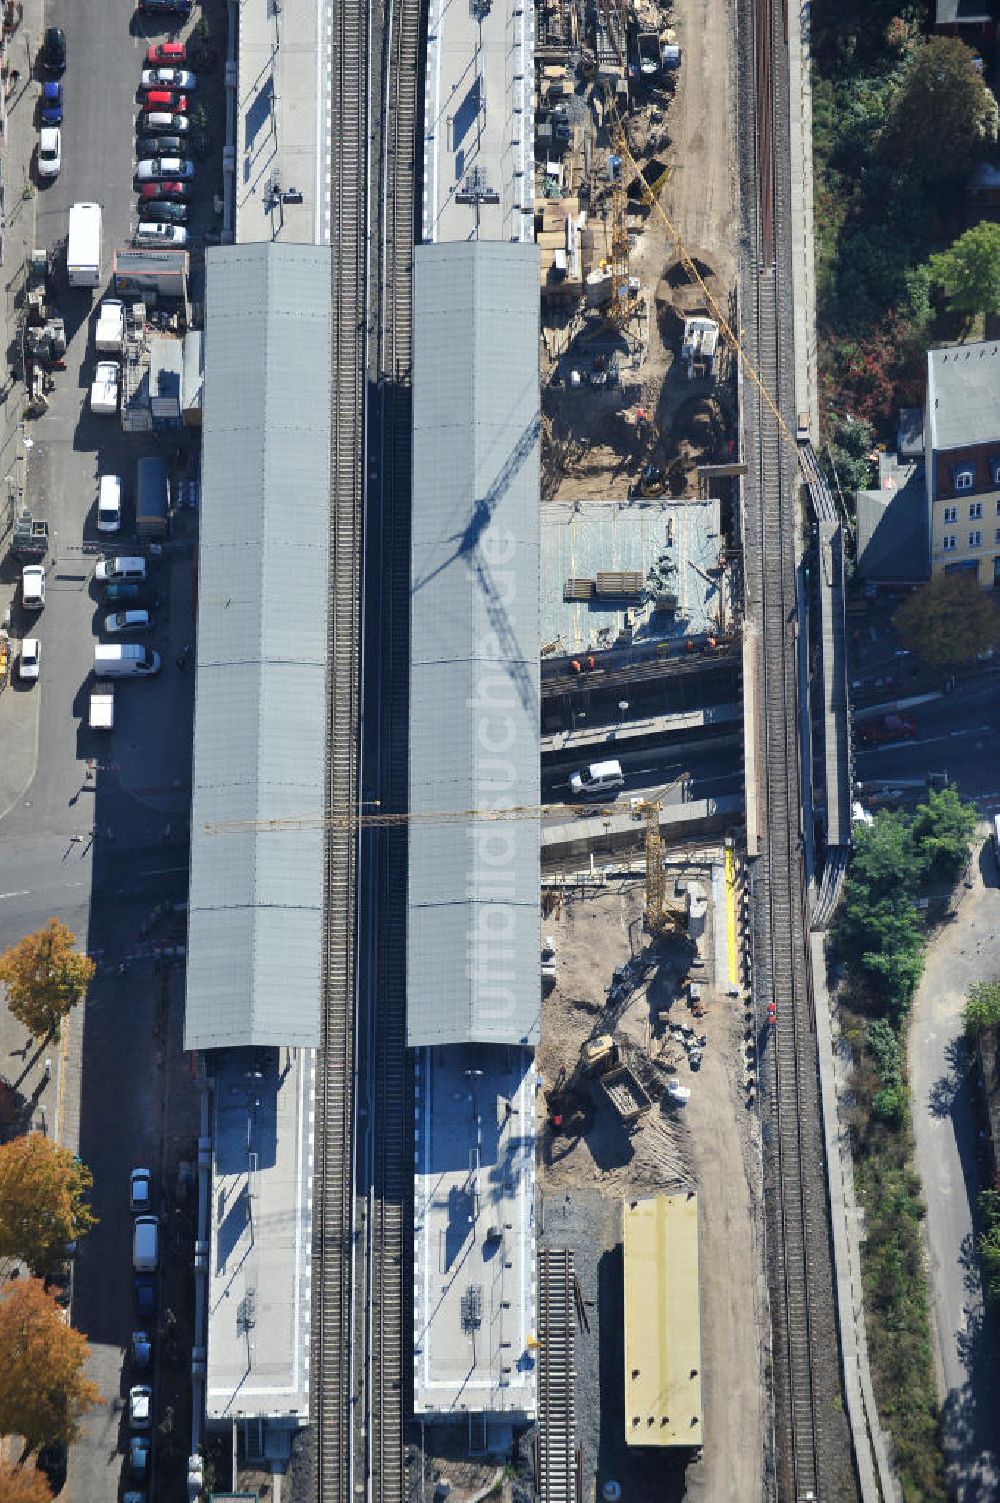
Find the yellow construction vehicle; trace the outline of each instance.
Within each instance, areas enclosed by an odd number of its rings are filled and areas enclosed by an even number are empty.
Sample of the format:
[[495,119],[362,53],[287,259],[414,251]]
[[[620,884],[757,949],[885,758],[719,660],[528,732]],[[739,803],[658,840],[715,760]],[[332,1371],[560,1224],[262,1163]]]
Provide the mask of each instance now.
[[[661,798],[653,800],[637,800],[632,805],[634,816],[644,818],[646,828],[645,833],[646,881],[645,890],[645,918],[648,931],[656,937],[682,933],[686,925],[686,910],[679,905],[668,904],[666,894],[666,875],[663,864],[664,844],[660,828],[660,816],[664,804]],[[690,775],[685,771],[679,774],[664,792]]]

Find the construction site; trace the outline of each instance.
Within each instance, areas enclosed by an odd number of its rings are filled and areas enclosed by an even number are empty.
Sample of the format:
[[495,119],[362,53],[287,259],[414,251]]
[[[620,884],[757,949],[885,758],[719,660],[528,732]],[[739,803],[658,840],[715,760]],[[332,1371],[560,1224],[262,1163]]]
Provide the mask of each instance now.
[[656,4],[654,0],[543,0],[538,9],[536,56],[536,238],[541,249],[542,344],[543,500],[697,495],[699,466],[724,465],[732,459],[736,417],[733,360],[720,335],[717,313],[732,316],[736,259],[733,166],[729,132],[731,35],[725,5]]

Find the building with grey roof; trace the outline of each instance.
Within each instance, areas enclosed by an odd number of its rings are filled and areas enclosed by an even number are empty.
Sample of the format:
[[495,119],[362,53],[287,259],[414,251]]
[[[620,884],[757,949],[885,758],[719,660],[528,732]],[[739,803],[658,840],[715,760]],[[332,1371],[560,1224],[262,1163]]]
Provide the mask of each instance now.
[[314,1119],[315,1057],[311,1050],[232,1050],[213,1057],[212,1186],[207,1292],[208,1332],[205,1379],[205,1413],[210,1427],[267,1419],[262,1450],[278,1461],[287,1457],[291,1432],[309,1422],[309,1390],[313,1133]]
[[[245,1046],[319,1046],[323,939],[324,849],[330,420],[330,251],[324,248],[266,243],[208,250],[201,520],[185,1048],[192,1050]],[[258,821],[315,815],[316,828],[263,832]]]
[[471,239],[530,242],[534,237],[534,82],[533,7],[518,0],[477,0],[467,5],[448,5],[445,0],[429,0],[424,110],[423,237],[425,241],[465,241]]
[[857,571],[860,578],[875,582],[920,582],[928,577],[927,518],[926,491],[923,461],[909,462],[890,454],[879,454],[879,488],[856,492],[857,546]]
[[1000,341],[984,341],[929,350],[927,354],[927,388],[924,426],[926,499],[931,573],[967,573],[983,587],[1000,588]]
[[[414,261],[413,455],[409,808],[414,813],[480,811],[539,803],[539,521],[538,252],[534,246],[480,242],[417,246]],[[458,1043],[534,1044],[539,1030],[539,831],[537,817],[497,822],[469,817],[410,824],[408,869],[407,1032],[409,1046]]]
[[[503,1435],[505,1426],[534,1417],[537,1369],[531,1340],[535,1332],[534,1205],[535,1101],[533,1058],[531,1050],[464,1047],[420,1050],[415,1058],[414,1309],[414,1411],[422,1420],[455,1420],[480,1415]],[[497,1444],[487,1432],[487,1449]]]

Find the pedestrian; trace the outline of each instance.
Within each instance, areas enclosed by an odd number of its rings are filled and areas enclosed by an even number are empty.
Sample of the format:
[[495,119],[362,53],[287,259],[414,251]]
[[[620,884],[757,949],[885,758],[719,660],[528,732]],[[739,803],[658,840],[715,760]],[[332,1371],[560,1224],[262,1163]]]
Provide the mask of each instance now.
[[571,670],[575,675],[579,675],[581,672],[581,663],[576,658],[572,659],[570,664]]
[[51,1058],[46,1058],[44,1065],[44,1077],[47,1082],[52,1077],[52,1063]]

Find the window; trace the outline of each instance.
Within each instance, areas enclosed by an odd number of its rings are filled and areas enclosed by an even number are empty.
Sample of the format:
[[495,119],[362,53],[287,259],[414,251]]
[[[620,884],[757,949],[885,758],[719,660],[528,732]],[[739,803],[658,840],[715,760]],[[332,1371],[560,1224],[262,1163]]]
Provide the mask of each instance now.
[[965,467],[961,468],[956,468],[953,472],[953,479],[955,492],[972,490],[974,481],[974,470],[970,467]]
[[982,540],[982,532],[977,530],[969,533],[968,544],[969,548],[977,548],[981,546]]
[[971,503],[969,509],[969,516],[970,520],[979,520],[982,516],[982,502]]
[[[944,508],[944,521],[945,525],[957,523],[958,508],[954,506],[948,506]],[[1000,515],[1000,503],[998,503],[998,515]]]
[[995,533],[995,544],[1000,545],[1000,529],[997,529]]
[[990,466],[991,476],[994,487],[1000,488],[1000,459],[993,457],[990,461]]
[[943,537],[942,546],[944,551],[954,551],[956,546],[956,536],[953,534],[947,534]]

